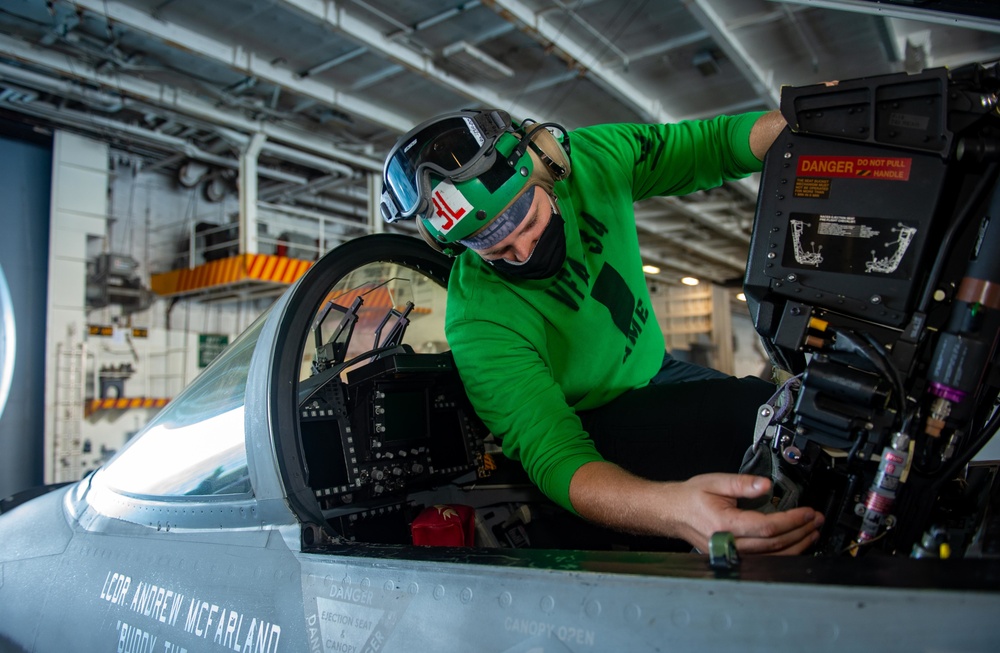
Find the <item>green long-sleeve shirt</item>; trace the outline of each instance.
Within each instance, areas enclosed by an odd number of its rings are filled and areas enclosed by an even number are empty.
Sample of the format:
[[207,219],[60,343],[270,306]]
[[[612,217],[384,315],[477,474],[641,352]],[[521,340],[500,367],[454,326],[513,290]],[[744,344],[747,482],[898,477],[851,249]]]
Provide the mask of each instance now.
[[491,431],[501,439],[505,455],[521,462],[530,477],[546,495],[571,511],[568,488],[573,474],[585,463],[602,460],[575,412],[600,407],[629,390],[647,385],[659,369],[664,355],[664,338],[653,313],[642,268],[633,203],[656,195],[681,195],[717,186],[760,169],[761,163],[749,149],[749,132],[759,113],[666,125],[618,124],[584,128],[571,132],[572,174],[554,187],[558,208],[565,221],[567,260],[555,278],[537,281],[512,279],[496,273],[471,250],[457,257],[449,281],[446,332],[460,375],[475,409]]

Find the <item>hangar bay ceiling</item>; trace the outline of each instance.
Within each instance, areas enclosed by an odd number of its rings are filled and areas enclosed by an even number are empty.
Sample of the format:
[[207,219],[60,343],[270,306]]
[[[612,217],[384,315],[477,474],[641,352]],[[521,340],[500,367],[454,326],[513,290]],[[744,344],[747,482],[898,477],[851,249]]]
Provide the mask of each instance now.
[[[66,128],[100,139],[139,158],[145,168],[163,168],[182,176],[205,168],[238,171],[241,151],[258,151],[258,205],[333,217],[343,223],[345,237],[369,231],[370,201],[377,193],[382,157],[401,132],[438,113],[479,106],[499,107],[517,117],[559,122],[569,128],[614,121],[671,121],[777,107],[782,86],[996,60],[1000,55],[1000,7],[990,0],[467,0],[49,0],[1,0],[0,5],[0,117],[36,125],[38,129]],[[744,270],[756,197],[755,179],[687,197],[649,200],[637,206],[637,227],[645,257],[668,277],[691,275],[721,283],[738,282]]]

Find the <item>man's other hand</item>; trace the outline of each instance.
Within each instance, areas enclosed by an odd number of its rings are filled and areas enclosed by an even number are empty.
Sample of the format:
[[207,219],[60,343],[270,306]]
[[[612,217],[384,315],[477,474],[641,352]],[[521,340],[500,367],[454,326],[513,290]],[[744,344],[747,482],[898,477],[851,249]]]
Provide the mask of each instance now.
[[824,517],[811,508],[805,507],[770,514],[738,509],[737,499],[762,497],[769,489],[771,481],[763,477],[739,474],[717,473],[699,475],[682,482],[658,482],[640,478],[610,462],[591,462],[582,466],[571,479],[570,501],[582,517],[605,526],[632,533],[681,538],[702,551],[707,551],[709,539],[714,532],[729,531],[734,535],[738,552],[742,554],[776,554],[793,555],[803,553],[817,540]]
[[737,508],[737,500],[741,498],[756,498],[763,495],[770,489],[770,479],[752,475],[716,473],[697,476],[675,486],[680,500],[675,504],[678,534],[701,551],[707,551],[709,539],[714,532],[728,531],[734,534],[737,550],[742,554],[780,554],[793,555],[803,553],[816,541],[823,523],[823,516],[811,508],[801,507],[782,512],[766,514]]

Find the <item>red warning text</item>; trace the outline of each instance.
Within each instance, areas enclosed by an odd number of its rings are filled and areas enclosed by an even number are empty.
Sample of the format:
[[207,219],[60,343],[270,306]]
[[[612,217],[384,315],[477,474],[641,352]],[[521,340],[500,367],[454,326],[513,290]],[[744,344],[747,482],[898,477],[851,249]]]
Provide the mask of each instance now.
[[843,156],[800,156],[798,162],[797,174],[802,176],[821,177],[834,177],[904,181],[909,181],[912,159],[907,157],[865,157]]

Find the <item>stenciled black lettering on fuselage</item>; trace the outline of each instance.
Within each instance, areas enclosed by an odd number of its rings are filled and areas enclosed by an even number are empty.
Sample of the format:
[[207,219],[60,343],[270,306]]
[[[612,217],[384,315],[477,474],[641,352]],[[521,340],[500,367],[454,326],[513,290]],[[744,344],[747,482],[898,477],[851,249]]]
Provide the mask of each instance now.
[[[625,337],[626,341],[623,357],[623,363],[629,358],[649,316],[649,308],[643,305],[642,299],[637,300],[620,273],[605,261],[601,270],[590,291],[590,296],[608,308],[612,321]],[[545,292],[574,311],[580,311],[580,302],[586,299],[586,291],[590,284],[590,274],[585,264],[569,255],[565,264],[556,275],[555,283]],[[604,250],[603,239],[609,232],[606,225],[595,217],[585,212],[581,212],[580,233],[583,244],[588,251],[600,255]]]

